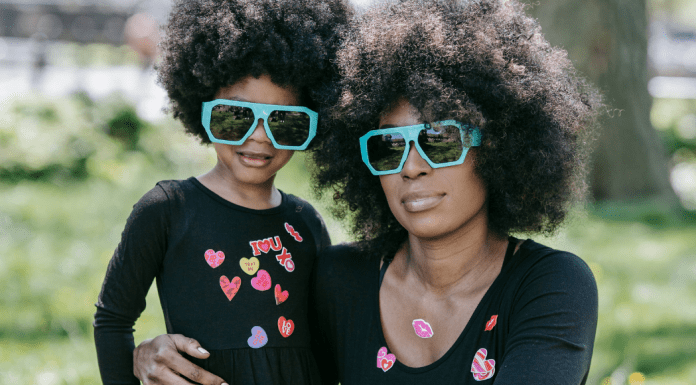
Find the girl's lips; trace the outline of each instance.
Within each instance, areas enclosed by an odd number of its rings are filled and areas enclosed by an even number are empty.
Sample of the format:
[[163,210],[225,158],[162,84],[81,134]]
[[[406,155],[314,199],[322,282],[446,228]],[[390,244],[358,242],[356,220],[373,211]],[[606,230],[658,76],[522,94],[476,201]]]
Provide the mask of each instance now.
[[240,159],[241,163],[247,166],[254,167],[262,167],[266,165],[271,162],[272,156],[268,154],[264,153],[254,152],[248,152],[238,152]]
[[428,210],[438,205],[444,198],[445,194],[411,194],[413,195],[408,195],[402,199],[402,203],[407,212],[411,212],[413,213]]

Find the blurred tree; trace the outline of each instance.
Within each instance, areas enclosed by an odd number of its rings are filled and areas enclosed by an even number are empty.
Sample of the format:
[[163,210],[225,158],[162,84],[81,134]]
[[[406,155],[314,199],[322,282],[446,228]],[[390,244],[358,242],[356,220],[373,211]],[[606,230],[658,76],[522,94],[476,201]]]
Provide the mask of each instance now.
[[600,87],[612,112],[602,123],[602,130],[594,153],[590,181],[592,197],[598,200],[626,200],[640,198],[653,198],[670,205],[678,201],[669,183],[669,169],[663,146],[650,122],[651,98],[647,90],[648,71],[646,2],[636,0],[596,0],[584,1],[562,0],[546,0],[532,3],[530,13],[539,20],[546,38],[554,45],[563,47],[569,52],[569,56],[581,73]]

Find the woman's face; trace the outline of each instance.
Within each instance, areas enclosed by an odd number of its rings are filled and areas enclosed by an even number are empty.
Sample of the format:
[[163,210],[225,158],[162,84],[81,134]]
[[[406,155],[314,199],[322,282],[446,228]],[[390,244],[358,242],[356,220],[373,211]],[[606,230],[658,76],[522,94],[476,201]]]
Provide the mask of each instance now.
[[[252,135],[243,144],[236,146],[218,143],[214,143],[219,165],[225,167],[238,182],[249,184],[261,184],[272,180],[275,175],[291,158],[294,151],[276,149],[266,134],[262,119],[259,119]],[[249,76],[229,86],[221,88],[215,95],[215,99],[224,99],[265,104],[284,105],[297,105],[300,100],[294,91],[279,86],[272,82],[269,76],[263,75],[258,78]]]
[[[483,226],[487,227],[487,213],[485,207],[487,193],[482,181],[474,170],[475,148],[469,149],[464,164],[434,169],[416,152],[415,146],[411,143],[410,153],[400,173],[379,176],[380,180],[390,208],[395,217],[410,234],[423,239],[431,239],[440,238],[462,230],[479,228]],[[381,117],[379,124],[380,128],[407,126],[425,123],[420,118],[417,110],[406,99],[401,99],[398,104]]]

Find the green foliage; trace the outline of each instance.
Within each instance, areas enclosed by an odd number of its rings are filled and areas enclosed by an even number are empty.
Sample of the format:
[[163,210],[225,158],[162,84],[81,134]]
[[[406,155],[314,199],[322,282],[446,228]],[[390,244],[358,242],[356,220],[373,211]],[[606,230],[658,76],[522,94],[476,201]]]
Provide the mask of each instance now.
[[[107,134],[107,123],[128,106],[117,98],[96,103],[81,96],[63,100],[18,101],[0,115],[0,165],[12,162],[36,171],[55,164],[58,170],[51,178],[0,179],[0,359],[0,384],[99,384],[91,324],[95,301],[108,263],[133,204],[160,179],[179,179],[201,174],[214,165],[214,152],[186,136],[176,122],[168,121],[157,124],[142,123],[134,148]],[[628,385],[628,374],[641,371],[647,378],[645,384],[696,384],[696,360],[693,356],[696,330],[696,224],[661,212],[658,208],[647,206],[628,209],[609,204],[593,208],[587,217],[575,219],[566,231],[551,239],[537,240],[576,253],[588,262],[597,278],[600,301],[600,319],[589,384],[604,383],[608,377],[613,385]],[[304,156],[298,152],[275,180],[280,189],[312,200]],[[155,287],[149,292],[147,309],[136,324],[136,343],[165,331]],[[341,225],[326,217],[334,243],[349,240]],[[84,159],[84,177],[57,177],[75,165],[76,159]],[[328,201],[313,202],[324,213],[328,213]]]

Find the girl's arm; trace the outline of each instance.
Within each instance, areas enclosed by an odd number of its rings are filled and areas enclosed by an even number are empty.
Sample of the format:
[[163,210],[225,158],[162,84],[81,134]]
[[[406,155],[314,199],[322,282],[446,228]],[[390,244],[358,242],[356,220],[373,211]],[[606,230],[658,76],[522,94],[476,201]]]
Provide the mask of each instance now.
[[151,190],[135,205],[122,234],[122,238],[108,266],[105,279],[96,305],[97,309],[94,322],[94,336],[101,376],[104,384],[139,384],[138,379],[133,375],[132,354],[134,347],[133,334],[135,322],[145,308],[145,297],[155,277],[160,270],[162,261],[166,252],[169,217],[169,205],[166,193],[159,184]]

